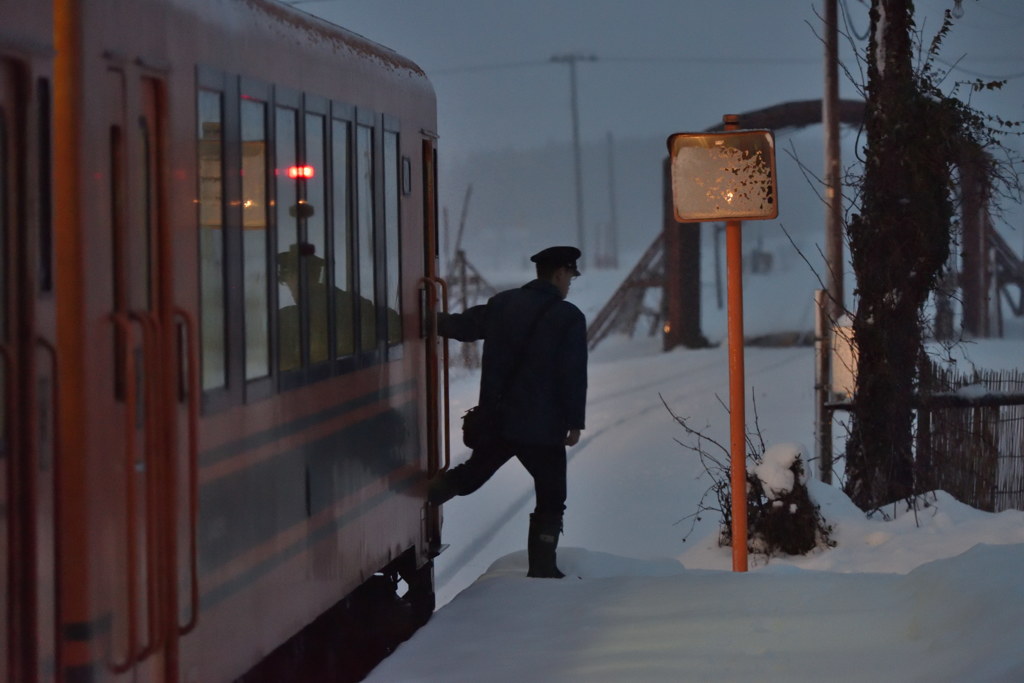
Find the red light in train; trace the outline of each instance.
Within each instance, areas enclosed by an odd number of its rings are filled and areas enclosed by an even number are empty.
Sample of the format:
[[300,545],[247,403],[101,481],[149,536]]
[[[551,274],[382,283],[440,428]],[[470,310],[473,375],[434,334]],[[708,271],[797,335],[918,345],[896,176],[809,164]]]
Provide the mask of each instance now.
[[287,170],[287,174],[290,179],[312,179],[315,175],[315,171],[313,166],[309,165],[303,165],[299,166],[290,166]]

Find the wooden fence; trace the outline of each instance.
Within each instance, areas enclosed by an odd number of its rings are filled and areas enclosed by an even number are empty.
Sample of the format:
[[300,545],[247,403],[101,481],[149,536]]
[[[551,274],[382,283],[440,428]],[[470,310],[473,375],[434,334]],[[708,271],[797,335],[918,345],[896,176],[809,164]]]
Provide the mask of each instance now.
[[974,508],[996,512],[1007,509],[1024,509],[1024,372],[1018,370],[963,373],[948,370],[933,364],[928,372],[922,373],[921,400],[918,417],[916,473],[919,491],[942,489]]

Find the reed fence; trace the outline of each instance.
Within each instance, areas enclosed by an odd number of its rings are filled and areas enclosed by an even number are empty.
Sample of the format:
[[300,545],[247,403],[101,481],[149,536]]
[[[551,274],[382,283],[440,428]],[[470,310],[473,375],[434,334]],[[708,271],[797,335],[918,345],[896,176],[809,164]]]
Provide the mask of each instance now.
[[921,404],[918,413],[917,456],[916,463],[918,488],[922,491],[942,489],[974,508],[996,512],[1007,509],[1024,509],[1024,372],[1019,370],[960,372],[932,364],[921,376]]

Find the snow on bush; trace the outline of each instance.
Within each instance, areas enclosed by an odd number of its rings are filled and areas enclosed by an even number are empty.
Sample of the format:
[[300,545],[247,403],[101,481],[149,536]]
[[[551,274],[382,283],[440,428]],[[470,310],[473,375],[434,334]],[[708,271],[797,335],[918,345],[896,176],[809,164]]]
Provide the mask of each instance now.
[[832,529],[821,516],[819,506],[813,502],[806,485],[807,478],[803,464],[805,455],[803,446],[796,443],[782,443],[766,449],[759,455],[750,453],[747,476],[748,528],[748,547],[751,552],[761,553],[769,557],[780,552],[790,555],[803,555],[820,546],[832,546],[831,533]]
[[[795,480],[795,474],[793,468],[794,462],[803,456],[803,446],[796,443],[784,443],[772,447],[766,450],[762,457],[762,462],[751,469],[753,473],[761,483],[766,496],[772,500],[776,500],[792,491]],[[799,483],[804,485],[807,478],[803,478]]]

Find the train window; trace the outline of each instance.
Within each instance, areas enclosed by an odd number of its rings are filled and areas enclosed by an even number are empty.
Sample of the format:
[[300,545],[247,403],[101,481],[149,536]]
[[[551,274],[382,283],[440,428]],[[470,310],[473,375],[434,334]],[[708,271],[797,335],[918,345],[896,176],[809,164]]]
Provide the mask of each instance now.
[[401,289],[400,250],[400,184],[398,134],[388,130],[384,135],[383,149],[385,236],[386,259],[385,263],[386,275],[385,304],[387,308],[387,338],[389,345],[399,344],[402,340],[400,295]]
[[267,182],[267,158],[266,103],[244,97],[241,102],[242,236],[244,292],[245,354],[245,376],[247,380],[265,377],[270,374],[268,249]]
[[332,147],[333,271],[335,290],[335,358],[351,356],[355,352],[353,300],[354,285],[351,264],[351,206],[349,188],[350,146],[349,142],[350,126],[348,121],[332,120]]
[[327,273],[325,177],[325,116],[307,113],[305,117],[305,152],[303,162],[304,172],[302,181],[305,187],[305,242],[310,253],[306,260],[306,284],[304,295],[309,318],[309,363],[314,364],[328,361],[329,303]]
[[[262,397],[273,384],[283,390],[400,355],[402,339],[401,205],[403,173],[397,121],[368,110],[241,79],[237,91],[229,78],[211,76],[198,89],[200,263],[202,374],[204,391],[227,388],[235,371],[247,381],[240,390],[224,398]],[[238,108],[233,115],[224,104],[237,98]]]
[[204,390],[227,386],[226,343],[226,323],[223,192],[224,174],[223,134],[223,106],[221,93],[201,89],[198,94],[199,228],[201,343],[202,386]]
[[371,315],[366,315],[366,310],[373,312],[376,306],[375,283],[376,277],[374,227],[374,160],[373,131],[372,127],[359,125],[356,131],[356,177],[358,268],[359,295],[361,299],[360,334],[361,350],[368,351],[375,349],[378,337],[375,313]]
[[276,224],[277,230],[278,324],[278,367],[283,373],[301,367],[301,318],[299,305],[300,299],[300,256],[303,252],[299,243],[298,220],[304,210],[299,193],[300,167],[297,156],[297,110],[280,106],[276,110],[275,137]]

